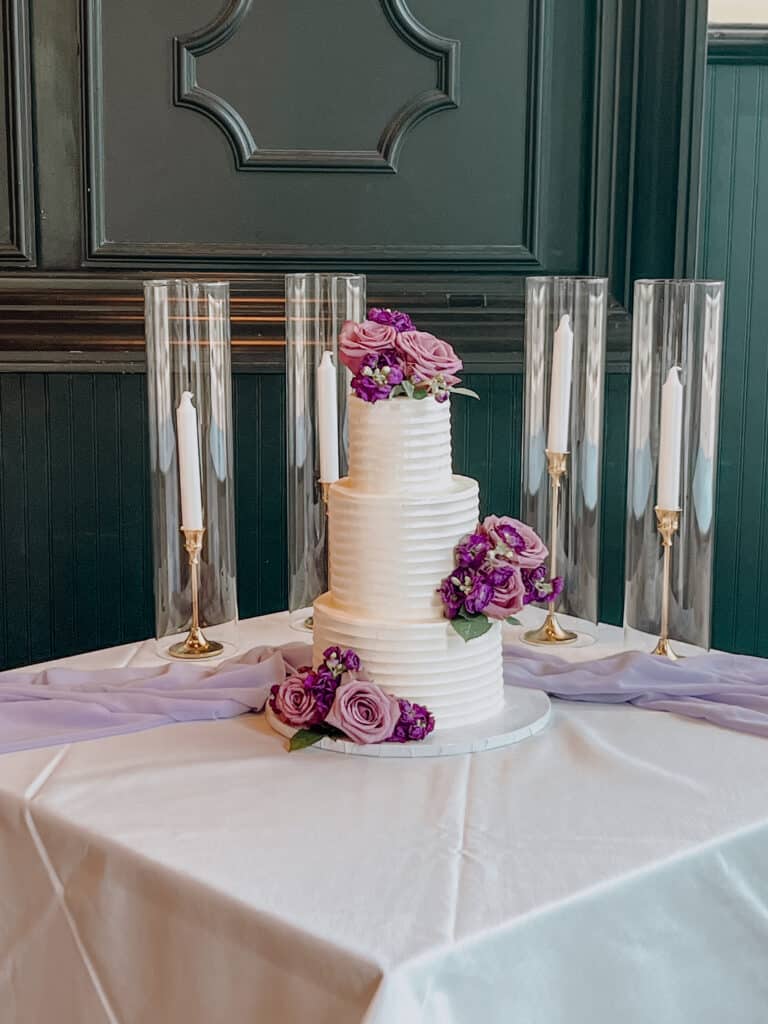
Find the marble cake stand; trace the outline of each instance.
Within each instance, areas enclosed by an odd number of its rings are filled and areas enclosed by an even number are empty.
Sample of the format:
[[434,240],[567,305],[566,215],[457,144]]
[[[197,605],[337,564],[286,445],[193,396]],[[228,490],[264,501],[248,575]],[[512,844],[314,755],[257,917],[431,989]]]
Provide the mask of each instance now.
[[[511,745],[535,735],[545,728],[551,718],[551,705],[547,694],[538,691],[506,686],[504,690],[504,707],[498,714],[468,726],[438,731],[420,742],[361,745],[346,741],[324,738],[311,748],[358,756],[407,758],[446,756],[473,753]],[[289,740],[295,731],[278,720],[267,705],[266,716],[271,728]]]

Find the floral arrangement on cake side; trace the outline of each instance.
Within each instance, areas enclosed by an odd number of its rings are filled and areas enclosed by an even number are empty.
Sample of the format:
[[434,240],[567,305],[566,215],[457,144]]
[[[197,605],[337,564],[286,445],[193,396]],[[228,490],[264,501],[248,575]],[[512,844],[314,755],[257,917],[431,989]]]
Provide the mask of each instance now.
[[429,333],[417,329],[408,315],[396,310],[372,308],[363,322],[345,321],[339,336],[339,354],[341,362],[349,368],[353,375],[351,386],[356,397],[370,403],[401,397],[422,399],[432,396],[439,402],[445,402],[451,393],[478,398],[472,390],[458,386],[461,382],[457,374],[464,366],[451,345]]
[[362,668],[360,658],[354,650],[333,646],[323,651],[323,660],[315,670],[310,667],[301,668],[271,689],[269,711],[283,724],[296,730],[289,740],[289,750],[295,750],[310,746],[326,737],[345,740],[360,744],[418,741],[425,739],[435,728],[435,719],[426,707],[389,694],[369,679]]
[[554,601],[562,592],[564,584],[561,577],[550,578],[546,563],[548,549],[535,531],[524,523],[511,517],[486,516],[473,533],[461,539],[455,550],[456,565],[452,573],[442,581],[438,590],[444,606],[444,614],[458,634],[466,641],[482,635],[490,629],[494,620],[519,624],[513,616],[530,603]]

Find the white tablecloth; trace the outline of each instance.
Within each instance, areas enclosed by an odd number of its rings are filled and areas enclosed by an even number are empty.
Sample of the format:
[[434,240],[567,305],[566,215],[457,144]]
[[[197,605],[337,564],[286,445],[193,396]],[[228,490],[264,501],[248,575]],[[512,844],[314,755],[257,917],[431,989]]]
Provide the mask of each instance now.
[[[453,758],[398,760],[348,757],[315,749],[289,755],[261,717],[168,726],[149,732],[0,757],[0,1021],[4,1024],[326,1024],[763,1024],[768,1018],[768,742],[667,714],[625,707],[555,704],[552,725],[539,736],[507,749]],[[82,666],[135,664],[155,657],[149,642],[77,658]],[[280,615],[242,624],[241,633],[255,644],[297,639]],[[597,648],[570,652],[572,657],[588,658],[621,642],[621,633],[604,628]]]

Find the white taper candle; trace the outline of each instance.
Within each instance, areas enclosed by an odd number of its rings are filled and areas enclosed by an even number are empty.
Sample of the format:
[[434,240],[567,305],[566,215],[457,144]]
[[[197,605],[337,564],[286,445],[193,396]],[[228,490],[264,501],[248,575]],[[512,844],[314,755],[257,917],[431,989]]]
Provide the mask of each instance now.
[[683,388],[680,378],[680,367],[674,366],[670,369],[662,390],[657,486],[657,506],[669,510],[679,508],[680,498],[681,452],[683,403]]
[[196,410],[192,403],[193,396],[191,392],[184,391],[180,403],[176,411],[177,427],[177,436],[182,526],[186,530],[203,529],[199,442],[198,438],[198,422]]
[[325,351],[317,370],[317,407],[320,465],[320,482],[331,483],[339,479],[339,452],[337,388],[337,374],[331,351]]
[[573,352],[573,333],[568,315],[564,314],[561,318],[554,337],[550,394],[548,442],[548,450],[555,452],[567,452],[568,448]]

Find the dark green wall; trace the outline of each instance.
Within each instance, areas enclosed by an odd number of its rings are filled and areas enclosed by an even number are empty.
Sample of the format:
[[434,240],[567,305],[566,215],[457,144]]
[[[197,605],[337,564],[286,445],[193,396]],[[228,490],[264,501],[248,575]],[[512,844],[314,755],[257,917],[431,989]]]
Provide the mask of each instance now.
[[704,154],[701,268],[704,276],[726,279],[726,308],[721,413],[718,518],[715,569],[713,644],[722,648],[768,656],[768,490],[768,33],[763,47],[747,46],[713,47],[708,75]]

